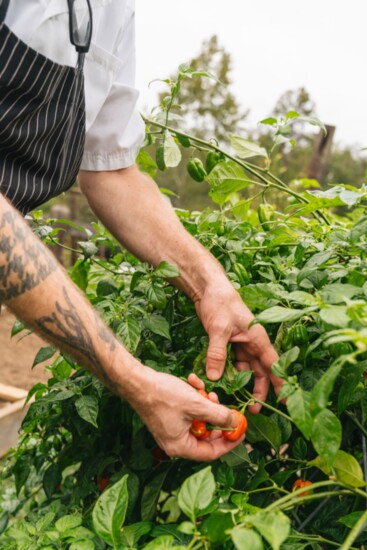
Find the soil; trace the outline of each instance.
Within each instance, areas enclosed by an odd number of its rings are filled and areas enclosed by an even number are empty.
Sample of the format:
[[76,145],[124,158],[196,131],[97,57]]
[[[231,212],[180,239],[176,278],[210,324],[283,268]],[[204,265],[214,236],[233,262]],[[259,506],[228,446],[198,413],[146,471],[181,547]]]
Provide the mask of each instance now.
[[47,344],[35,334],[23,337],[25,332],[23,332],[11,339],[11,331],[15,318],[6,308],[2,308],[0,315],[0,382],[4,384],[17,387],[22,389],[29,390],[32,386],[38,382],[46,382],[50,376],[44,368],[44,364],[37,365],[33,370],[31,369],[35,357],[39,349]]

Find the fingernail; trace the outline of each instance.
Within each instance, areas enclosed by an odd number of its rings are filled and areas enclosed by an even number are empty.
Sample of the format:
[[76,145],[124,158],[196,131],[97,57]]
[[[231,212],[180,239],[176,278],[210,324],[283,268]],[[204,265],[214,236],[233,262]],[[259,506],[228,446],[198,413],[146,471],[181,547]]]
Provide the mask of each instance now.
[[219,370],[215,368],[211,368],[207,370],[207,377],[212,380],[217,380],[219,379],[221,374]]

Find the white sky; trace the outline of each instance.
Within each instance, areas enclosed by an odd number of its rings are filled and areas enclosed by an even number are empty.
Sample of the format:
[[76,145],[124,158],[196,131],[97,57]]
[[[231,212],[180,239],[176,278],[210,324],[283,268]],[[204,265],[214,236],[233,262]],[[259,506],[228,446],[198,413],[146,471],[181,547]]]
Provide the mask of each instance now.
[[322,121],[337,126],[335,139],[342,144],[367,146],[367,0],[361,0],[255,0],[251,2],[247,0],[136,0],[137,67],[136,82],[141,94],[139,105],[152,107],[156,102],[158,87],[154,85],[148,90],[148,83],[155,78],[166,78],[175,71],[179,64],[187,61],[200,51],[202,41],[214,34],[218,35],[220,44],[231,54],[233,62],[233,91],[245,109],[250,108],[250,121],[254,124],[269,115],[278,98],[284,91],[304,86],[309,91],[317,106],[317,114]]

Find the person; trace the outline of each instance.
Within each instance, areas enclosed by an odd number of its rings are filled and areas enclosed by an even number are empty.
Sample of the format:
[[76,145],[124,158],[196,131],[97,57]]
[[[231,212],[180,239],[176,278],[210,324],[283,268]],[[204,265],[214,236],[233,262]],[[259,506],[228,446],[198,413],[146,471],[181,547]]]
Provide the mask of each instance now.
[[[199,441],[189,432],[193,418],[200,418],[223,428],[235,427],[234,413],[218,403],[214,393],[208,401],[195,391],[203,385],[194,374],[189,377],[190,384],[164,373],[157,372],[143,365],[123,348],[49,252],[28,227],[21,216],[71,186],[78,174],[80,186],[97,216],[125,247],[142,260],[154,265],[166,260],[179,268],[180,275],[173,283],[191,297],[209,338],[206,369],[209,379],[218,380],[224,371],[228,341],[234,344],[237,369],[253,369],[255,378],[254,397],[264,401],[271,380],[277,393],[282,382],[271,374],[271,367],[277,357],[264,328],[258,325],[248,328],[253,316],[227,278],[221,266],[184,228],[153,182],[138,170],[135,159],[144,135],[144,127],[136,108],[137,92],[134,87],[134,0],[47,0],[0,0],[0,301],[47,339],[66,351],[98,377],[113,391],[127,399],[146,424],[158,443],[169,455],[201,460],[212,460],[228,452],[242,441],[232,442],[216,436],[206,441]],[[250,412],[257,413],[261,407],[257,402],[250,407]]]

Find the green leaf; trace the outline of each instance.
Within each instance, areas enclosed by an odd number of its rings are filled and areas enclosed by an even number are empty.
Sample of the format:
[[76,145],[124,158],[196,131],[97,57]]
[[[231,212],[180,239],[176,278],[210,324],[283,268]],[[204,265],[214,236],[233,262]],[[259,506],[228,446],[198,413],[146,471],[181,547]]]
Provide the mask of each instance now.
[[342,450],[338,450],[331,466],[319,456],[308,463],[311,466],[315,466],[329,476],[333,474],[337,480],[353,487],[361,487],[366,485],[363,475],[362,469],[356,458]]
[[152,315],[148,318],[144,318],[144,323],[145,327],[155,334],[162,336],[167,339],[171,340],[170,332],[169,331],[170,329],[168,321],[163,317],[159,315]]
[[257,144],[253,142],[240,137],[235,136],[231,134],[229,134],[230,141],[233,148],[236,154],[240,159],[244,159],[251,158],[258,156],[268,158],[268,154],[265,148],[261,147]]
[[116,548],[120,542],[121,529],[125,519],[128,503],[128,498],[127,481],[128,475],[125,475],[116,483],[102,494],[97,501],[93,510],[92,519],[93,517],[93,525],[96,532],[103,540]]
[[79,526],[82,524],[82,517],[78,515],[66,515],[57,520],[55,524],[56,529],[61,533],[65,533],[64,532]]
[[179,277],[180,273],[177,267],[174,265],[166,261],[163,261],[155,268],[154,273],[156,275],[163,278],[172,278]]
[[332,366],[323,374],[314,387],[311,392],[310,401],[310,410],[313,417],[328,406],[329,399],[336,379],[339,374],[342,367],[342,362],[334,362]]
[[206,518],[202,524],[201,529],[201,533],[208,538],[208,540],[216,544],[223,544],[227,536],[226,531],[234,526],[232,514],[230,512],[221,510],[217,510],[212,513]]
[[83,259],[78,259],[72,268],[70,272],[70,276],[73,281],[79,288],[85,292],[87,288],[88,284],[88,277],[90,269],[90,263],[85,261],[84,257]]
[[300,117],[299,113],[293,110],[291,110],[287,112],[285,119],[287,121],[291,119],[296,119]]
[[48,346],[42,348],[38,351],[36,356],[33,362],[32,369],[39,364],[50,359],[54,355],[56,351],[56,347],[54,346]]
[[183,550],[187,548],[187,546],[176,545],[174,537],[171,535],[163,535],[150,542],[144,546],[144,550],[164,550],[173,548],[176,550]]
[[267,324],[268,323],[293,322],[301,318],[305,315],[317,309],[317,307],[310,307],[302,309],[298,309],[286,308],[279,306],[274,306],[262,312],[255,317],[255,321],[261,323]]
[[319,313],[320,317],[326,323],[338,327],[343,328],[347,327],[351,320],[347,314],[347,310],[346,306],[329,306],[321,309]]
[[166,167],[177,167],[180,162],[182,157],[181,152],[172,135],[169,131],[166,131],[164,141],[164,160]]
[[366,511],[355,511],[338,519],[338,523],[339,522],[351,529],[354,527],[357,522],[365,512]]
[[98,297],[114,296],[117,295],[118,289],[118,287],[114,280],[110,278],[106,278],[99,281],[97,285],[96,292]]
[[250,464],[251,462],[248,452],[244,444],[240,444],[234,449],[220,458],[221,462],[222,462],[232,467],[236,467],[245,463]]
[[251,524],[255,527],[271,546],[273,550],[279,550],[281,545],[289,535],[291,526],[289,518],[283,513],[279,511],[275,511],[273,512],[262,512],[246,517],[246,522]]
[[236,550],[263,550],[263,545],[261,537],[252,529],[249,529],[236,527],[230,531],[231,538],[235,546]]
[[[74,542],[70,545],[69,550],[93,550],[95,549],[95,545],[93,541],[91,540],[80,540],[76,542]],[[52,548],[54,547],[50,547],[50,550]],[[46,549],[41,549],[44,550],[48,550]]]
[[169,469],[164,470],[166,471],[161,472],[150,480],[148,482],[144,487],[143,493],[141,499],[141,517],[143,521],[149,521],[153,520],[156,514],[158,501],[163,484],[167,476]]
[[139,322],[134,316],[130,315],[126,315],[119,324],[117,329],[117,333],[120,337],[125,346],[131,353],[135,353],[140,339],[141,333],[141,327]]
[[311,434],[312,428],[312,417],[310,411],[310,394],[306,392],[301,389],[298,389],[288,397],[287,402],[287,408],[290,415],[292,419],[300,431],[302,432],[306,439],[309,439]]
[[270,417],[265,416],[261,414],[257,414],[256,416],[246,415],[248,422],[248,428],[246,434],[246,439],[251,443],[265,442],[269,444],[271,448],[275,449],[278,453],[282,440],[281,431],[277,423]]
[[142,537],[150,532],[152,528],[152,524],[150,522],[143,521],[130,525],[124,527],[121,540],[123,544],[125,544],[130,548],[135,548],[138,542]]
[[11,337],[13,337],[15,336],[27,328],[22,322],[17,319],[16,319],[13,325],[11,332]]
[[167,301],[166,294],[163,288],[157,284],[153,283],[146,288],[146,293],[148,301],[156,308],[161,310],[165,308]]
[[46,470],[43,477],[43,488],[45,492],[48,499],[50,499],[55,492],[62,479],[61,476],[60,466],[57,462],[49,466]]
[[274,126],[275,125],[279,122],[278,121],[276,118],[272,117],[267,117],[269,118],[264,119],[259,122],[259,124],[270,125]]
[[4,512],[0,514],[0,535],[4,532],[8,524],[9,518],[10,517],[9,512]]
[[93,242],[89,241],[79,241],[78,243],[83,252],[85,260],[90,258],[98,252],[98,248],[97,247]]
[[97,420],[99,409],[99,405],[98,400],[95,396],[89,395],[84,395],[80,397],[75,401],[75,406],[78,413],[81,418],[95,427],[98,428]]
[[136,162],[140,170],[141,171],[147,174],[153,179],[155,179],[157,171],[157,166],[156,164],[148,153],[145,149],[140,149],[139,153],[136,159]]
[[318,118],[314,117],[307,116],[301,115],[302,116],[298,116],[297,121],[300,121],[305,122],[311,125],[319,127],[323,132],[324,136],[328,135],[327,134],[327,131],[325,126]]
[[229,197],[234,193],[239,191],[245,188],[252,183],[245,175],[242,168],[239,165],[232,161],[222,162],[217,164],[206,178],[211,187],[210,195],[213,200],[220,205],[224,204]]
[[329,409],[324,409],[314,418],[312,430],[311,439],[315,449],[318,453],[327,463],[332,464],[336,454],[341,444],[342,432],[342,428],[339,420]]
[[36,522],[35,526],[37,531],[40,532],[45,530],[54,520],[56,514],[53,512],[48,512]]
[[216,487],[214,477],[210,465],[186,479],[183,483],[178,494],[178,504],[182,511],[194,522],[195,522],[198,513],[209,505],[214,496]]
[[302,305],[309,306],[316,305],[317,303],[317,299],[312,295],[306,292],[302,291],[293,291],[287,296],[287,300],[291,302],[295,302],[300,304]]

